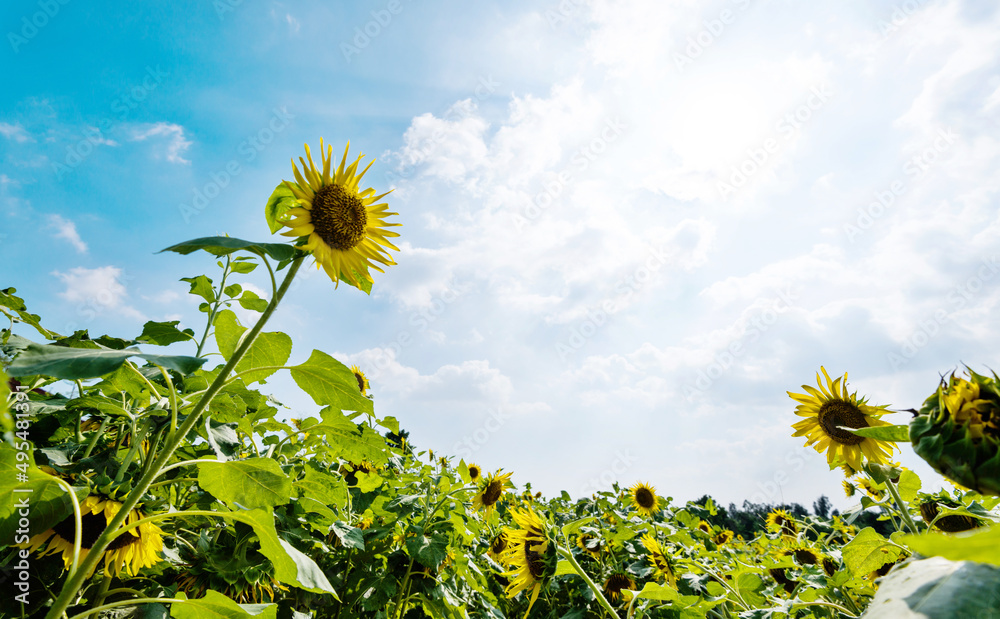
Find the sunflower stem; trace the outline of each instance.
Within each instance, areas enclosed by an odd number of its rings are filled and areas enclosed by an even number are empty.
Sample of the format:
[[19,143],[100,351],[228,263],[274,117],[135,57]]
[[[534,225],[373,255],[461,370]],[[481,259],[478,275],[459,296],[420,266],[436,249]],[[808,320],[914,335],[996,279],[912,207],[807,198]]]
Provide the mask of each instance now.
[[575,559],[570,550],[557,543],[556,545],[558,555],[564,557],[592,591],[596,599],[605,611],[617,619],[619,616],[604,596],[603,592],[586,573]]
[[101,423],[101,425],[91,438],[91,439],[84,453],[83,458],[84,459],[88,458],[96,445],[97,440],[103,433],[109,421],[109,417],[103,417]]
[[101,583],[100,588],[92,606],[94,608],[101,606],[106,598],[109,590],[112,579],[111,573],[105,573]]
[[884,483],[892,496],[901,514],[902,520],[905,522],[911,533],[917,534],[919,531],[915,523],[912,519],[909,513],[907,504],[902,499],[898,492],[898,490],[892,480],[886,479]]
[[178,406],[177,397],[177,392],[169,375],[166,369],[160,365],[156,365],[163,377],[169,392],[169,402],[171,413],[170,432],[175,432],[177,425]]
[[227,255],[222,277],[219,285],[215,303],[211,307],[207,320],[206,328],[198,345],[196,352],[195,357],[200,357],[203,349],[217,313],[223,301],[222,297],[226,279],[227,279],[229,272],[231,257]]
[[55,619],[63,615],[82,586],[87,574],[98,562],[133,508],[138,504],[146,490],[167,463],[186,436],[195,426],[212,399],[223,386],[228,375],[242,359],[276,309],[299,269],[306,255],[302,253],[293,260],[277,294],[273,297],[260,318],[252,328],[178,430],[169,436],[163,450],[149,470],[135,485],[125,499],[121,508],[96,541],[76,573],[68,577],[59,595],[53,603],[45,619]]
[[802,608],[812,606],[823,606],[833,608],[853,619],[857,619],[857,616],[844,607],[831,602],[817,601],[802,603],[793,603],[788,610],[793,610],[798,608]]

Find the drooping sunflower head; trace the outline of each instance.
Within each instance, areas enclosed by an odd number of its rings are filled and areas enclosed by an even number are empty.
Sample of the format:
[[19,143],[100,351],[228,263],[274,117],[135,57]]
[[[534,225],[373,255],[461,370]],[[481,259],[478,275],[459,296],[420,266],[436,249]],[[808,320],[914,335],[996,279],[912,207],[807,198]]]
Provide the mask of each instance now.
[[507,539],[505,533],[502,531],[491,540],[487,554],[495,561],[501,561],[502,556],[508,545]]
[[795,537],[798,533],[798,526],[794,517],[783,509],[774,509],[766,518],[766,522],[768,529],[776,532],[781,532],[782,536]]
[[502,558],[504,563],[513,569],[504,576],[513,578],[505,589],[505,596],[512,598],[522,591],[532,590],[527,616],[538,596],[545,581],[554,574],[556,561],[555,544],[550,542],[547,524],[528,506],[522,509],[516,508],[511,511],[511,515],[518,528],[506,528],[507,547]]
[[671,587],[676,588],[676,576],[675,563],[670,554],[665,551],[663,547],[655,537],[650,533],[646,533],[640,540],[647,552],[647,558],[653,566],[655,574],[658,580],[663,580]]
[[338,167],[332,167],[332,145],[324,145],[321,138],[321,166],[317,167],[312,158],[308,143],[305,148],[308,161],[300,157],[302,172],[292,160],[295,182],[284,181],[285,186],[293,195],[298,205],[282,214],[277,221],[288,229],[281,235],[300,238],[299,249],[312,252],[318,267],[322,267],[336,284],[342,279],[359,288],[362,279],[372,283],[369,268],[384,272],[375,262],[386,266],[395,264],[387,249],[399,251],[388,239],[399,235],[386,228],[402,224],[385,222],[385,218],[396,214],[387,211],[388,205],[379,201],[389,192],[377,195],[372,188],[360,190],[359,183],[374,161],[358,173],[358,167],[363,155],[348,166],[346,162],[349,144]]
[[490,512],[503,497],[506,489],[514,487],[510,480],[512,473],[502,474],[502,469],[498,469],[495,473],[492,473],[481,479],[478,485],[478,491],[473,500],[473,507],[478,510],[483,510],[488,516]]
[[607,579],[604,584],[603,590],[604,594],[611,602],[615,603],[623,599],[622,590],[635,590],[636,586],[634,580],[629,576],[622,572],[613,572]]
[[720,546],[726,544],[732,540],[734,535],[733,531],[729,530],[723,530],[715,535],[713,539],[714,543]]
[[367,395],[367,391],[370,386],[370,384],[366,376],[357,365],[352,365],[350,369],[354,375],[357,381],[359,389],[362,395]]
[[866,477],[860,477],[857,481],[858,486],[871,498],[876,501],[880,501],[884,498],[886,490],[884,485],[874,483],[872,480]]
[[795,546],[783,549],[778,553],[783,556],[792,556],[799,564],[806,565],[816,565],[822,558],[820,554],[813,549],[806,546]]
[[950,514],[938,517],[939,513],[939,501],[945,507],[951,509],[961,508],[960,504],[942,499],[937,500],[929,498],[921,503],[919,509],[924,521],[930,526],[932,522],[934,527],[944,532],[953,533],[971,530],[981,526],[981,520],[964,514]]
[[660,500],[653,487],[644,483],[638,482],[629,489],[632,506],[641,514],[649,516],[657,512],[660,502]]
[[820,453],[826,451],[831,468],[845,464],[854,470],[862,469],[862,457],[873,463],[885,463],[892,452],[893,443],[858,436],[848,430],[868,427],[892,425],[877,418],[888,412],[885,406],[869,406],[864,398],[858,399],[855,394],[848,393],[846,383],[847,375],[832,381],[825,369],[821,367],[826,384],[817,372],[818,388],[803,384],[806,394],[787,392],[798,403],[795,414],[807,418],[792,425],[795,430],[793,436],[807,436],[806,446],[812,445]]
[[477,482],[480,478],[482,474],[482,469],[478,464],[472,463],[467,466],[471,482]]
[[[103,554],[105,574],[119,576],[123,570],[133,577],[144,567],[149,567],[162,560],[159,555],[163,548],[162,531],[153,523],[144,523],[115,537]],[[80,562],[86,557],[93,545],[122,507],[121,503],[101,496],[89,495],[80,503],[82,528]],[[61,553],[66,570],[71,568],[76,528],[75,517],[70,516],[46,531],[32,537],[27,543],[32,552],[47,543],[44,555]],[[144,514],[134,508],[128,515],[124,524],[129,525],[140,521]]]

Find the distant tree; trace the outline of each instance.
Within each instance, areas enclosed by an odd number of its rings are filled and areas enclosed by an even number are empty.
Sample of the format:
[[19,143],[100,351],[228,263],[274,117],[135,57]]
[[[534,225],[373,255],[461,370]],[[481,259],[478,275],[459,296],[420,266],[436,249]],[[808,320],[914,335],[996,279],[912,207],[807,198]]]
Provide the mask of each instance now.
[[813,512],[818,516],[825,519],[828,518],[832,505],[829,499],[824,494],[820,498],[813,502]]

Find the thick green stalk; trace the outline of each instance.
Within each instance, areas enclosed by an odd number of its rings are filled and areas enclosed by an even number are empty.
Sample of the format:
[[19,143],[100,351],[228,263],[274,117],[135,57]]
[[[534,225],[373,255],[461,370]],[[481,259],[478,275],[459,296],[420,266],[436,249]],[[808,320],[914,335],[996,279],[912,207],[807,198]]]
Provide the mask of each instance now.
[[906,524],[912,534],[918,534],[919,530],[909,513],[907,504],[902,499],[894,483],[890,480],[886,478],[885,484],[889,492],[892,496],[901,514],[902,519]]
[[596,599],[605,611],[617,619],[618,615],[604,596],[602,590],[590,578],[575,559],[570,551],[557,544],[557,550],[558,554],[566,559],[591,590],[594,594]]
[[259,319],[199,401],[178,431],[169,436],[162,451],[149,469],[136,484],[125,499],[121,508],[97,540],[75,574],[68,578],[61,592],[46,615],[46,619],[56,619],[64,614],[81,588],[90,570],[95,567],[117,531],[140,500],[153,481],[168,462],[187,435],[195,426],[212,399],[225,383],[226,379],[246,353],[277,307],[295,276],[305,256],[303,255],[294,259],[279,289]]

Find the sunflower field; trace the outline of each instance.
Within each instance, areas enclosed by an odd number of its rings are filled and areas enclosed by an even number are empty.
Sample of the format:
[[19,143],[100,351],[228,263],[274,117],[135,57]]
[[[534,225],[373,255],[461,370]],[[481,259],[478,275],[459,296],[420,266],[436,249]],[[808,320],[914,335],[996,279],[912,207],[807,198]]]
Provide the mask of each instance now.
[[[264,328],[308,257],[333,281],[371,291],[372,272],[395,264],[386,195],[360,185],[366,170],[321,143],[320,166],[309,153],[265,203],[269,228],[290,238],[288,243],[253,242],[225,236],[194,239],[163,250],[212,258],[219,271],[184,279],[206,320],[199,333],[173,322],[147,322],[139,334],[92,336],[84,330],[67,335],[48,330],[11,287],[0,291],[0,309],[10,323],[0,336],[2,424],[0,529],[4,589],[11,595],[0,608],[0,617],[375,619],[544,617],[548,618],[999,617],[1000,607],[1000,379],[970,371],[941,379],[908,425],[892,425],[880,419],[889,409],[848,391],[845,377],[817,376],[817,383],[788,394],[793,433],[814,446],[861,504],[842,515],[809,515],[775,507],[743,530],[728,529],[724,510],[709,499],[677,505],[647,480],[625,480],[588,497],[543,497],[508,473],[418,448],[396,418],[377,415],[364,372],[318,350],[293,357],[290,336]],[[316,417],[297,417],[281,404],[282,396],[261,391],[267,378],[284,371],[321,409]],[[953,490],[928,493],[917,474],[892,462],[895,451],[911,448],[951,482]],[[242,288],[239,278],[266,269],[273,287],[268,300]],[[232,307],[260,314],[254,325],[242,325]],[[188,349],[183,356],[156,351],[175,343]]]

